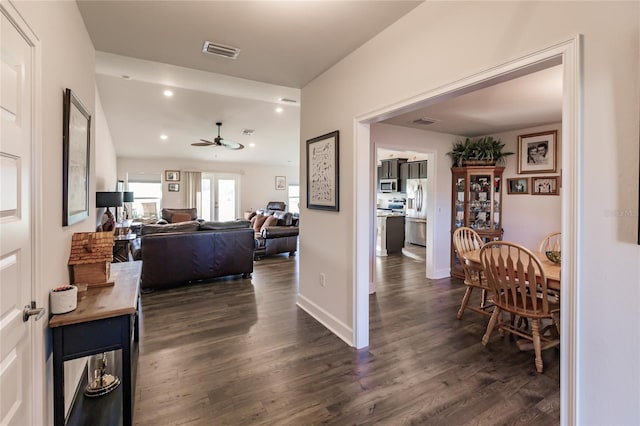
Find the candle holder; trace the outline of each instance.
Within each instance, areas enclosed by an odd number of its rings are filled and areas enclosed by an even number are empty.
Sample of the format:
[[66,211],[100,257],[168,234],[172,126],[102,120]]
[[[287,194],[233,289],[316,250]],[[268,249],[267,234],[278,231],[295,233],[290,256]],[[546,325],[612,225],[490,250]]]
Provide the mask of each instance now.
[[117,388],[120,383],[120,381],[113,371],[114,365],[114,354],[112,351],[98,354],[90,357],[88,364],[88,384],[86,387],[84,392],[86,396],[91,397],[101,396],[107,394]]

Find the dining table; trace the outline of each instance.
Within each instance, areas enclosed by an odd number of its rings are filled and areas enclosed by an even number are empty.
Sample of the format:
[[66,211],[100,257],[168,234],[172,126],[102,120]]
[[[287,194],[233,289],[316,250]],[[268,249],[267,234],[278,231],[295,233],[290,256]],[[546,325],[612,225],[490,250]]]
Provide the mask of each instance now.
[[[549,260],[544,252],[536,251],[531,251],[540,261],[542,268],[547,279],[547,283],[548,289],[560,292],[561,276],[561,265],[553,262]],[[469,266],[475,269],[481,270],[482,266],[480,258],[480,253],[481,249],[465,252],[464,256],[468,266]],[[502,248],[504,249],[506,254],[506,248]]]
[[[547,285],[548,289],[556,292],[559,298],[561,287],[561,265],[553,262],[547,258],[546,253],[532,250],[532,252],[540,261],[542,268],[547,279]],[[482,270],[482,264],[480,258],[481,249],[465,252],[464,259],[467,265],[475,269]],[[558,311],[552,313],[553,320],[555,324],[558,335],[560,332],[560,312]],[[532,350],[533,346],[531,342],[519,340],[519,346],[520,350]],[[507,253],[507,247],[503,247],[500,249]]]

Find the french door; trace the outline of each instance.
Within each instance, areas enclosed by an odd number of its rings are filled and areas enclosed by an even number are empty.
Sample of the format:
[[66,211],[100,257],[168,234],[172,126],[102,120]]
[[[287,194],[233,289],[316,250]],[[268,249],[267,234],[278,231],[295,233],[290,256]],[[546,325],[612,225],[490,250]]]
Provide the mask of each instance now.
[[221,221],[234,220],[239,217],[239,176],[235,174],[202,173],[202,211],[201,215],[204,220]]

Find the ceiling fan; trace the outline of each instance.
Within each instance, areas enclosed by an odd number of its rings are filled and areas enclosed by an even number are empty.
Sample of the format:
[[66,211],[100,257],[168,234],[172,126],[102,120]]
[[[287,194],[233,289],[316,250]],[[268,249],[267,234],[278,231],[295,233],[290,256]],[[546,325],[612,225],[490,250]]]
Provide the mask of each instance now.
[[222,123],[220,122],[215,122],[218,127],[218,136],[212,141],[204,139],[200,139],[200,142],[196,142],[191,144],[193,146],[222,146],[229,149],[234,150],[239,150],[244,148],[244,145],[236,142],[224,139],[220,135],[220,130]]

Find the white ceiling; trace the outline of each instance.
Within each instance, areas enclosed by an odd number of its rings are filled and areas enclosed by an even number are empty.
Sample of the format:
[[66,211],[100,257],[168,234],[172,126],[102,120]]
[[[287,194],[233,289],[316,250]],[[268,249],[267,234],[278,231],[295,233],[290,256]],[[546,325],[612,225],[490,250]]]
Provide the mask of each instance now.
[[[422,2],[418,1],[184,1],[94,1],[78,0],[77,4],[97,53],[97,85],[117,155],[121,157],[163,157],[220,161],[297,165],[299,161],[299,89]],[[190,147],[201,138],[212,139],[217,133],[215,121],[223,122],[221,136],[247,145],[243,151],[232,151],[219,147]],[[240,48],[240,56],[234,60],[203,54],[202,49],[205,40]],[[172,98],[163,98],[162,93],[167,87],[175,91]],[[254,136],[242,136],[242,129],[255,129]],[[297,104],[283,104],[279,98],[295,99]],[[277,105],[285,109],[281,114],[274,111]],[[169,138],[164,141],[158,137],[165,133]],[[247,147],[252,142],[255,148]]]
[[[96,58],[97,85],[117,155],[121,157],[146,158],[154,157],[298,166],[299,159],[300,88],[418,5],[422,1],[181,1],[78,1],[78,5],[97,53]],[[561,121],[562,89],[561,67],[554,67],[390,118],[382,122],[471,137]],[[221,136],[245,144],[245,150],[233,151],[220,147],[192,147],[200,138],[213,139],[216,135],[215,121],[223,122]],[[202,54],[205,39],[241,48],[239,59],[233,60]],[[437,119],[437,123],[427,126],[411,124],[417,118]],[[175,93],[170,99],[161,94],[167,87]],[[252,136],[242,135],[243,128],[256,130]],[[295,104],[282,103],[281,98],[295,99]],[[160,134],[167,134],[168,140],[160,140]],[[279,105],[284,112],[274,112]]]
[[[474,91],[466,94],[441,101],[436,104],[414,110],[382,121],[384,123],[470,137],[481,136],[542,125],[561,121],[562,113],[562,66],[559,65]],[[418,119],[436,120],[433,124],[425,125],[412,123]]]

